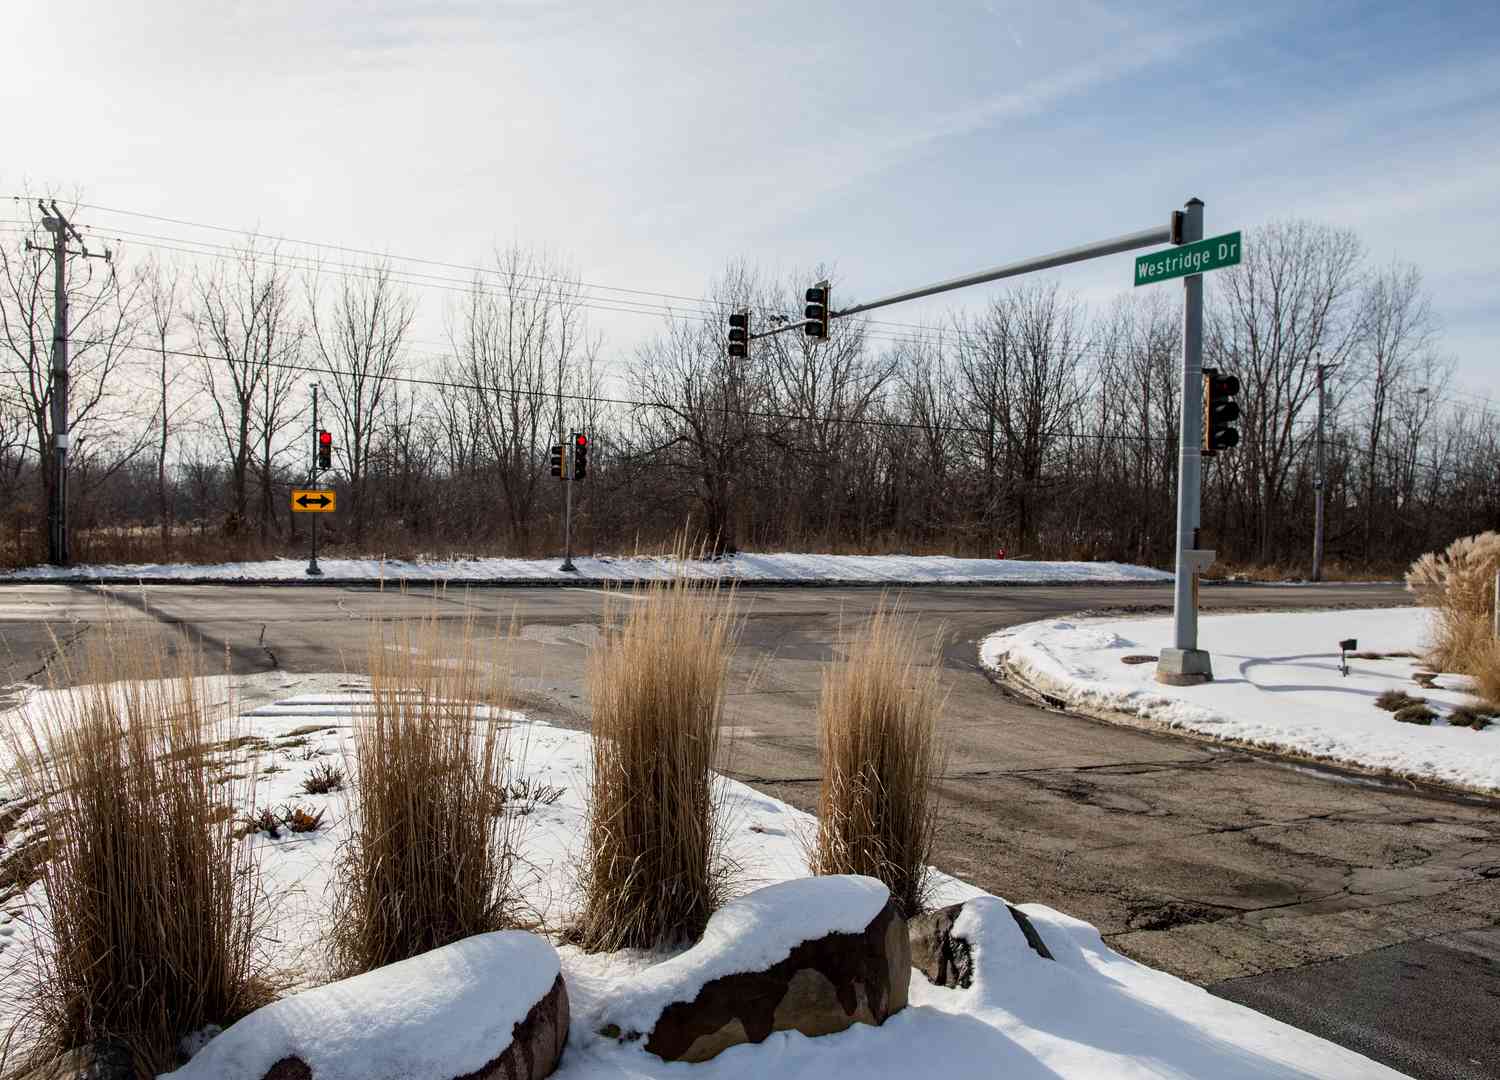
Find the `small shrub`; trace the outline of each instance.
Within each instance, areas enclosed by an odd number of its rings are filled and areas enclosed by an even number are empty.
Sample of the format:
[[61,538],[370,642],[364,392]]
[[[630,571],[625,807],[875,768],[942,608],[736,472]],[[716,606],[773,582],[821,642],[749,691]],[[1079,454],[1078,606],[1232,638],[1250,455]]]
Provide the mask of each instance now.
[[695,938],[723,898],[728,868],[722,857],[723,827],[713,774],[720,743],[726,677],[732,648],[733,604],[716,587],[696,588],[680,578],[636,593],[620,626],[606,631],[589,651],[588,678],[593,707],[593,770],[587,793],[587,854],[580,874],[584,905],[574,936],[584,948],[595,951],[677,944]]
[[1374,703],[1376,707],[1390,712],[1396,712],[1403,708],[1415,705],[1419,706],[1426,704],[1426,699],[1409,695],[1405,690],[1389,689],[1380,693],[1376,698]]
[[809,861],[815,874],[864,874],[885,882],[904,915],[911,918],[926,907],[937,810],[934,779],[941,770],[937,725],[943,702],[935,648],[919,646],[914,623],[902,619],[899,609],[882,605],[850,647],[845,660],[825,673],[818,714],[822,764],[816,844]]
[[549,806],[555,804],[565,793],[565,789],[533,780],[524,776],[513,780],[506,788],[496,788],[493,792],[493,813],[511,812],[524,816],[531,814],[538,806]]
[[372,970],[472,936],[518,924],[518,902],[512,886],[517,817],[490,813],[493,789],[506,783],[506,728],[494,718],[505,707],[508,681],[478,654],[479,638],[468,619],[450,636],[436,612],[420,620],[372,624],[369,654],[372,705],[353,725],[355,763],[350,782],[351,834],[339,853],[333,876],[330,958],[334,971],[346,975]]
[[259,833],[263,833],[271,839],[278,839],[281,834],[282,821],[275,811],[271,807],[266,807],[244,819],[238,835],[242,837]]
[[1405,723],[1424,725],[1430,725],[1437,714],[1430,708],[1423,704],[1409,704],[1395,711],[1394,716],[1397,721]]
[[313,832],[321,829],[327,809],[310,811],[299,805],[281,807],[280,813],[281,821],[290,832],[300,834]]
[[1488,727],[1500,712],[1491,707],[1480,705],[1460,705],[1451,710],[1446,720],[1449,726],[1469,728],[1476,731],[1481,731]]
[[304,793],[311,795],[323,795],[342,790],[345,780],[345,774],[343,768],[332,763],[325,762],[313,769],[303,780],[301,786]]
[[[187,639],[126,639],[106,626],[86,643],[81,668],[62,670],[68,690],[55,690],[43,715],[31,714],[9,732],[21,794],[37,803],[37,821],[46,834],[35,871],[39,877],[48,931],[36,939],[36,951],[13,975],[10,990],[25,1007],[7,1042],[25,1060],[40,1062],[101,1039],[122,1040],[143,1076],[173,1068],[179,1039],[210,1024],[228,1024],[265,1002],[269,983],[262,965],[265,920],[254,852],[236,839],[237,823],[225,810],[218,747],[235,746],[233,703],[213,704],[198,681],[199,649]],[[248,797],[250,780],[231,780],[230,801]]]

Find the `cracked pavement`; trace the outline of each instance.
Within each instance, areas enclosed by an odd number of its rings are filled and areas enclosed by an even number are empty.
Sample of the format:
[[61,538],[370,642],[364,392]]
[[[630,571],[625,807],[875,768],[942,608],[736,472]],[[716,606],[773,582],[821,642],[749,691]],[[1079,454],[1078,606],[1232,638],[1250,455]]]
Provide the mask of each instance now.
[[[1117,951],[1291,1021],[1419,1076],[1500,1075],[1500,1041],[1473,1033],[1473,1020],[1500,1005],[1500,803],[1338,773],[1207,742],[1044,710],[992,683],[977,666],[976,641],[1001,626],[1088,609],[1160,608],[1171,601],[1168,588],[1092,587],[909,588],[903,603],[932,636],[948,695],[944,726],[951,753],[941,785],[945,815],[935,861],[941,868],[1017,903],[1040,902],[1092,922]],[[228,657],[236,671],[337,671],[361,668],[370,619],[439,612],[457,620],[472,606],[500,638],[513,620],[520,634],[505,641],[522,706],[552,722],[587,727],[583,659],[607,598],[597,589],[493,589],[404,595],[360,587],[149,587],[20,586],[0,588],[0,661],[10,682],[38,669],[59,640],[107,617],[129,622],[134,633],[152,625],[179,625]],[[742,632],[728,696],[728,772],[807,810],[818,795],[815,710],[822,673],[880,594],[873,589],[741,589]],[[1399,587],[1333,585],[1301,588],[1211,587],[1203,590],[1204,608],[1366,607],[1407,602]],[[1394,1032],[1393,1008],[1409,1029]]]

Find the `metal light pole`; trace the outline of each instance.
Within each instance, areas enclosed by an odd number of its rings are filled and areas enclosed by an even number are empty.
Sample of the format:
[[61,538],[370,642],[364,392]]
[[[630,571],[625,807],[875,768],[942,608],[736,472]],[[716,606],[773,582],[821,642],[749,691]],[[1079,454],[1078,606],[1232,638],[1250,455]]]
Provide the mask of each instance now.
[[[1169,685],[1194,685],[1213,680],[1210,655],[1197,647],[1197,575],[1211,563],[1212,553],[1200,551],[1197,547],[1201,508],[1201,450],[1203,435],[1203,386],[1202,361],[1203,286],[1202,274],[1184,276],[1184,299],[1175,589],[1174,594],[1174,647],[1160,651],[1156,680]],[[1185,245],[1204,239],[1203,202],[1194,197],[1186,203],[1181,240]]]
[[573,496],[573,489],[577,448],[576,442],[577,432],[570,432],[564,445],[563,463],[565,488],[565,557],[558,570],[564,572],[576,572],[576,568],[571,558],[571,516]]

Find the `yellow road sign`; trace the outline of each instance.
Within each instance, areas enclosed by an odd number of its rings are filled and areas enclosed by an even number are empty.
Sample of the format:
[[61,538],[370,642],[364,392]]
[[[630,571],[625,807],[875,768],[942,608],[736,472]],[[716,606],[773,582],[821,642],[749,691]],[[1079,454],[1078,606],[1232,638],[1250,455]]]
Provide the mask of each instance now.
[[292,489],[291,494],[291,508],[293,512],[314,513],[331,513],[335,511],[336,503],[335,491],[327,489]]

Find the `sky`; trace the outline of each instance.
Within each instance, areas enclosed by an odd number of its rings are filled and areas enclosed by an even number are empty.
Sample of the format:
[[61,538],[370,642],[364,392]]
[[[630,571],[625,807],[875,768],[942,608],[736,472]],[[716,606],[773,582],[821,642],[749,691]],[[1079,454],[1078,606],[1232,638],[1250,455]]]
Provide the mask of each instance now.
[[[80,222],[104,237],[132,230],[164,238],[224,242],[233,236],[124,216],[117,209],[471,266],[511,243],[548,250],[589,283],[695,298],[735,259],[781,280],[829,265],[840,283],[835,306],[1162,223],[1191,195],[1204,199],[1208,235],[1295,216],[1357,229],[1373,262],[1410,261],[1423,269],[1463,393],[1485,394],[1500,377],[1500,4],[998,2],[634,3],[552,0],[319,0],[71,0],[7,0],[0,23],[0,107],[7,118],[0,195],[50,188],[81,193]],[[598,290],[591,325],[604,335],[607,364],[659,329],[659,316],[603,310],[637,294]],[[1057,272],[1054,279],[1099,306],[1130,289],[1131,255],[1118,255]],[[884,311],[879,317],[914,323],[985,304],[1001,284]],[[424,298],[422,340],[441,339],[442,298]]]

